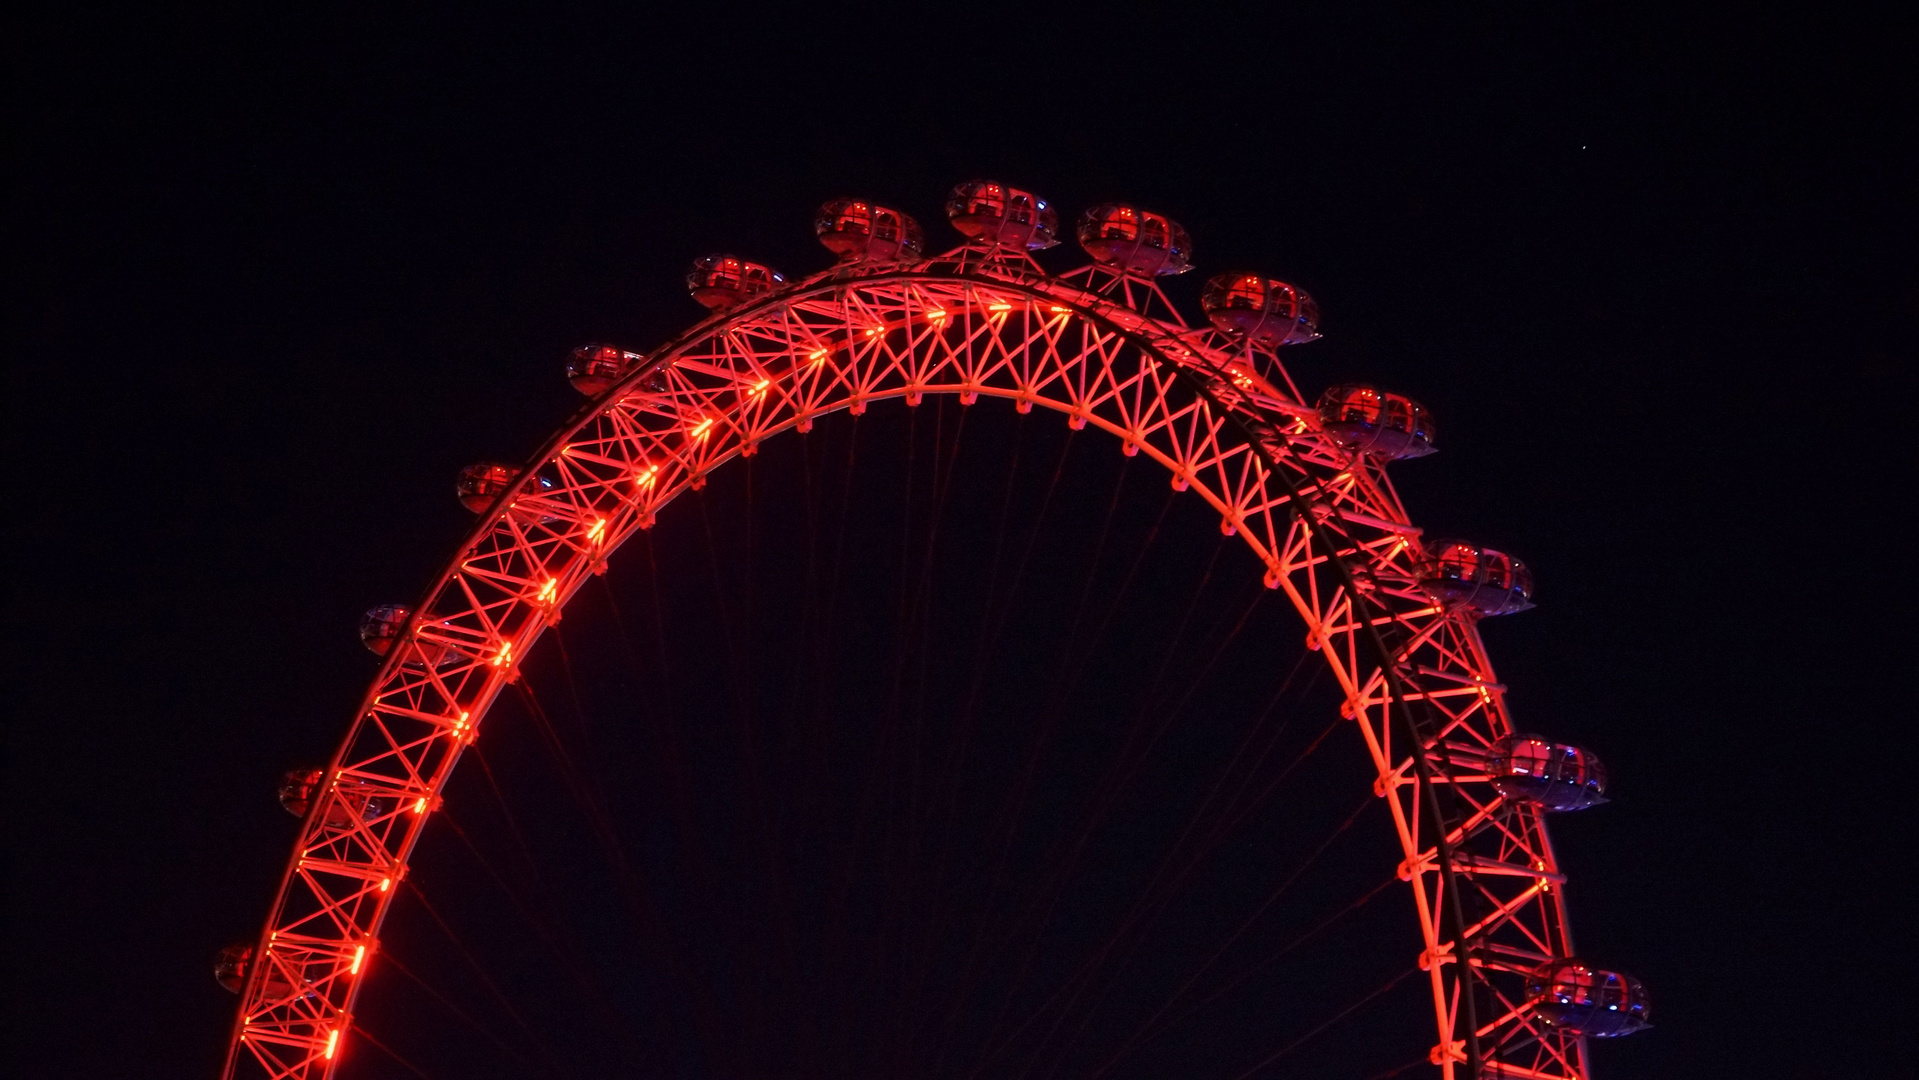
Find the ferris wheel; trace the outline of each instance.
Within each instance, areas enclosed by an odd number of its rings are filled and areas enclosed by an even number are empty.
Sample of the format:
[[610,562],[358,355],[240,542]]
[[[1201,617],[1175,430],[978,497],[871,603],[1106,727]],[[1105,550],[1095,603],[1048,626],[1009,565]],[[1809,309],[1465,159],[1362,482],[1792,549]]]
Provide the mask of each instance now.
[[1191,241],[1178,223],[1130,205],[1097,205],[1079,217],[1076,236],[1092,262],[1054,276],[1033,255],[1058,243],[1057,211],[1032,193],[982,180],[954,188],[945,211],[965,242],[929,257],[919,225],[905,212],[861,200],[834,200],[819,210],[814,229],[838,262],[798,281],[728,254],[697,259],[686,283],[709,317],[646,354],[595,344],[574,351],[566,374],[590,401],[522,466],[483,462],[461,473],[458,495],[480,521],[415,605],[373,608],[359,629],[383,664],[326,769],[289,774],[281,798],[303,823],[260,937],[223,953],[215,973],[241,996],[223,1076],[316,1079],[333,1074],[408,862],[464,751],[480,737],[490,708],[574,595],[675,499],[769,438],[842,410],[859,416],[875,401],[952,394],[963,407],[988,397],[1063,414],[1071,430],[1098,429],[1165,469],[1173,490],[1197,495],[1264,566],[1263,582],[1296,610],[1371,758],[1374,794],[1387,805],[1419,934],[1404,942],[1431,994],[1432,1063],[1444,1077],[1588,1078],[1588,1042],[1646,1027],[1649,1001],[1640,982],[1576,953],[1546,815],[1603,803],[1607,775],[1591,753],[1516,729],[1478,631],[1478,620],[1530,608],[1534,583],[1518,559],[1468,541],[1426,539],[1405,513],[1386,468],[1435,450],[1434,421],[1416,401],[1363,384],[1302,395],[1279,351],[1318,338],[1318,308],[1302,289],[1255,273],[1225,273],[1205,283],[1202,323],[1188,324],[1157,282],[1190,269]]

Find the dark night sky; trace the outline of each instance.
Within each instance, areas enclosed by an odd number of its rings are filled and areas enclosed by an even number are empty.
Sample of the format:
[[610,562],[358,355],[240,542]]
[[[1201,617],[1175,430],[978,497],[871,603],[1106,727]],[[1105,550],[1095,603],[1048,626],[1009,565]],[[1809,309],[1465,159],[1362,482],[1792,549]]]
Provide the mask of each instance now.
[[[1582,948],[1643,977],[1656,992],[1658,1028],[1598,1053],[1603,1075],[1656,1077],[1910,1075],[1911,905],[1896,908],[1913,743],[1904,606],[1919,281],[1913,258],[1910,38],[1864,14],[1742,10],[1735,24],[1681,5],[1319,12],[1253,4],[1051,13],[1001,5],[763,13],[714,5],[662,17],[444,7],[369,15],[62,9],[22,20],[6,43],[13,76],[7,442],[13,473],[8,856],[13,1076],[205,1077],[216,1067],[233,1002],[207,975],[211,953],[256,928],[294,827],[271,798],[280,771],[327,755],[373,668],[352,630],[367,605],[413,597],[468,526],[449,481],[468,460],[525,455],[579,403],[558,372],[565,349],[595,339],[646,349],[696,318],[677,280],[692,255],[729,249],[802,274],[826,263],[807,226],[819,201],[848,193],[894,202],[946,239],[938,201],[954,181],[985,175],[1033,187],[1069,213],[1120,198],[1169,212],[1193,231],[1199,269],[1174,289],[1189,302],[1204,275],[1245,265],[1298,281],[1320,299],[1328,337],[1289,359],[1303,387],[1362,378],[1414,394],[1441,418],[1444,453],[1397,469],[1416,521],[1521,553],[1541,579],[1541,609],[1486,628],[1523,723],[1597,748],[1618,777],[1614,804],[1555,822]],[[718,1023],[757,1024],[753,1049],[689,1059],[640,1024],[642,1051],[580,1051],[579,1076],[881,1071],[844,1017],[810,1027],[806,1008],[854,1008],[855,993],[809,1001],[779,979],[716,1000]],[[435,1079],[494,1074],[458,1058],[454,1020],[395,1002],[389,973],[379,1019]],[[1209,1045],[1251,1056],[1156,1060],[1159,1071],[1230,1077],[1299,1027],[1298,1018],[1246,1006]],[[609,610],[568,615],[597,723],[637,700],[607,642]],[[779,529],[780,482],[830,464],[843,431],[768,460],[755,478],[760,530]],[[678,924],[711,968],[739,981],[758,938],[710,913]],[[1005,416],[967,432],[984,485],[1004,474]],[[506,708],[493,761],[533,777],[539,752]],[[936,450],[897,410],[871,427],[874,453]],[[706,559],[691,518],[662,524],[658,556]],[[1118,459],[1101,453],[1065,490],[1097,504]],[[441,833],[422,847],[422,880],[461,857]],[[1363,1067],[1322,1055],[1297,1074],[1364,1079]],[[553,698],[567,685],[545,653],[528,678]],[[745,490],[716,483],[705,505],[724,518]],[[352,1064],[361,1076],[408,1075],[370,1052]],[[717,895],[749,891],[716,854]],[[1187,595],[1172,570],[1149,601]],[[801,743],[768,706],[764,731]],[[712,825],[714,851],[749,836]]]

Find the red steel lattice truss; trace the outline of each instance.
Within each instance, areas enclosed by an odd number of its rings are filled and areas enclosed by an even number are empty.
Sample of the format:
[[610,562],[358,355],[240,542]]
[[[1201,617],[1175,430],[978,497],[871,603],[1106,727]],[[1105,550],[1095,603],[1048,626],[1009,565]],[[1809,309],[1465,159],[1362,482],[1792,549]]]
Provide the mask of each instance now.
[[426,594],[386,658],[315,796],[247,975],[224,1076],[308,1080],[332,1075],[397,882],[465,747],[476,739],[490,705],[566,602],[633,532],[650,527],[661,508],[733,457],[753,455],[761,441],[841,408],[858,415],[876,400],[954,393],[965,406],[987,396],[1063,412],[1073,428],[1098,427],[1167,468],[1174,488],[1201,496],[1266,566],[1265,583],[1290,598],[1342,688],[1392,814],[1423,939],[1418,960],[1429,981],[1438,1038],[1431,1057],[1448,1079],[1469,1074],[1584,1080],[1589,1074],[1584,1039],[1535,1019],[1524,994],[1525,974],[1572,952],[1561,876],[1539,807],[1503,799],[1485,775],[1484,752],[1514,728],[1471,612],[1440,607],[1417,584],[1421,542],[1379,460],[1352,453],[1330,439],[1271,351],[1212,329],[1187,327],[1154,283],[1096,266],[1051,277],[1023,254],[971,244],[921,263],[843,264],[711,317],[661,347],[568,422],[490,510]]

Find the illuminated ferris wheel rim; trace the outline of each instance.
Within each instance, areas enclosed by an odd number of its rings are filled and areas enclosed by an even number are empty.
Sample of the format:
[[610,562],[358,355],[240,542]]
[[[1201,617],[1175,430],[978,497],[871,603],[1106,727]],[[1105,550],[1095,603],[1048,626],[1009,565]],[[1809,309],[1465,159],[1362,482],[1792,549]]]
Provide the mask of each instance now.
[[[492,702],[576,589],[674,497],[770,436],[873,401],[935,393],[1012,398],[1023,412],[1038,404],[1109,432],[1170,469],[1176,489],[1195,488],[1267,566],[1266,585],[1285,590],[1339,679],[1380,774],[1374,790],[1391,804],[1419,917],[1439,1039],[1432,1057],[1448,1077],[1469,1062],[1491,1076],[1588,1077],[1580,1003],[1553,1000],[1560,989],[1598,983],[1597,1005],[1644,1007],[1636,982],[1606,998],[1613,974],[1573,962],[1559,874],[1542,818],[1560,789],[1530,784],[1545,775],[1597,796],[1584,771],[1564,776],[1563,747],[1515,734],[1474,621],[1526,605],[1511,559],[1459,543],[1426,553],[1369,443],[1305,403],[1242,305],[1215,326],[1186,327],[1151,277],[1185,258],[1183,229],[1131,207],[1097,207],[1162,222],[1157,249],[1136,230],[1119,257],[1053,278],[1018,245],[975,240],[933,260],[875,242],[889,213],[902,234],[912,219],[871,204],[840,201],[833,223],[860,207],[866,228],[838,247],[843,263],[789,285],[761,266],[763,290],[719,312],[642,357],[560,429],[528,467],[483,490],[493,503],[416,608],[385,629],[382,667],[314,795],[268,922],[248,964],[225,1075],[329,1076],[380,927],[422,826]],[[1274,282],[1265,306],[1305,295]],[[1454,896],[1486,914],[1471,925]],[[1434,793],[1443,786],[1457,806],[1446,814]],[[1461,943],[1472,977],[1458,978]]]

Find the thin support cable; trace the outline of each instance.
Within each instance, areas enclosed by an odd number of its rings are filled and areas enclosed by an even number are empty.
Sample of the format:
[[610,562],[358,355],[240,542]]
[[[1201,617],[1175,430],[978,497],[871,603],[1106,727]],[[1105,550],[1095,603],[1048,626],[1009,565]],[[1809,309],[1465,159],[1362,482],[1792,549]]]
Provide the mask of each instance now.
[[1221,842],[1235,830],[1260,806],[1300,767],[1304,765],[1327,740],[1334,733],[1348,722],[1342,719],[1335,719],[1329,723],[1295,759],[1240,809],[1237,814],[1219,826],[1206,846],[1207,850]]
[[[863,1045],[869,1055],[879,1054],[874,1033],[884,1025],[872,1012],[882,1007],[884,995],[884,956],[899,877],[885,861],[893,856],[894,814],[875,826],[874,819],[884,806],[883,793],[890,791],[898,776],[899,739],[894,720],[909,648],[905,634],[897,631],[908,624],[912,559],[912,525],[918,461],[918,408],[909,408],[906,458],[898,530],[898,572],[894,590],[893,633],[888,635],[887,689],[879,708],[880,722],[865,757],[865,769],[857,785],[860,795],[845,858],[845,895],[850,895],[854,881],[862,878],[881,883],[878,917],[854,984],[867,989],[868,999],[847,1007],[848,1025],[864,1034]],[[863,1072],[879,1072],[883,1068],[876,1059],[863,1064]],[[863,857],[872,859],[872,868],[864,876],[858,872]]]
[[[1128,569],[1094,636],[1094,642],[1101,640],[1134,581],[1148,553],[1152,549],[1178,492],[1170,492],[1167,497]],[[1011,610],[1011,597],[1025,568],[1024,557],[1013,586],[1009,591],[1007,604],[996,627],[991,622],[991,597],[987,605],[987,622],[983,624],[979,666],[968,692],[966,711],[969,717],[976,708],[978,693],[983,683],[986,666],[997,644],[999,634],[1010,620]],[[972,982],[965,977],[985,940],[986,928],[986,917],[997,898],[997,890],[983,912],[969,949],[967,961],[962,966],[962,978],[957,981],[956,991],[946,1012],[946,1018],[938,1023],[949,1032],[945,1038],[950,1039],[953,1023],[965,998],[971,991]],[[1036,521],[1034,532],[1028,541],[1024,556],[1030,557],[1033,543],[1037,537],[1039,523]],[[1065,458],[1064,450],[1052,478],[1056,486]],[[1012,480],[1009,476],[1006,499],[1010,504]],[[1116,488],[1113,502],[1116,507],[1119,492]],[[1047,498],[1049,503],[1053,488],[1049,486]],[[996,541],[995,570],[998,564],[998,554]],[[1123,469],[1120,480],[1122,486],[1126,475]],[[1103,528],[1101,546],[1103,550],[1105,532]],[[1109,507],[1108,525],[1113,508]],[[1077,674],[1072,683],[1077,686]],[[1071,435],[1066,448],[1070,449]]]
[[[1089,809],[1078,838],[1065,858],[1054,861],[1057,868],[1044,888],[1014,924],[1014,934],[1030,921],[1035,926],[1042,925],[1056,906],[1094,828],[1110,808],[1108,793],[1130,773],[1125,761],[1147,726],[1151,705],[1172,669],[1173,661],[1228,541],[1223,539],[1215,548],[1200,582],[1191,595],[1147,691],[1141,695],[1141,708],[1136,712],[1125,742],[1116,753],[1100,783],[1100,797],[1089,801]],[[1133,916],[1129,914],[1119,929],[1093,955],[1007,1038],[988,1051],[968,1074],[970,1078],[1013,1045],[1026,1030],[1045,1013],[1058,998],[1087,974],[1089,965],[1095,967],[1119,937],[1129,930]],[[1037,941],[1028,947],[1014,991],[1023,985],[1038,948]],[[1219,648],[1223,651],[1249,616],[1254,605],[1250,605]],[[1211,666],[1210,661],[1197,677],[1203,679]],[[998,1028],[998,1023],[989,1031],[987,1042]],[[1048,1031],[1056,1030],[1060,1019]]]
[[590,724],[588,711],[584,705],[574,673],[569,651],[566,646],[562,627],[556,622],[550,630],[561,659],[562,667],[567,683],[569,695],[579,722],[580,735],[582,742],[588,744],[587,749],[590,757]]
[[359,1021],[355,1020],[352,1025],[354,1033],[397,1063],[423,1080],[436,1080],[432,1076],[392,1049],[376,1037]]
[[[1221,810],[1220,823],[1244,820],[1240,815],[1258,807],[1271,790],[1263,791],[1241,810],[1241,800],[1279,746],[1282,737],[1291,726],[1294,717],[1303,713],[1304,709],[1288,712],[1276,728],[1253,765],[1246,770],[1231,795],[1227,797]],[[1327,670],[1325,664],[1309,664],[1310,672],[1298,695],[1301,704],[1309,699]],[[1316,747],[1340,725],[1336,721],[1329,724],[1312,746]],[[1307,665],[1310,655],[1303,650],[1294,670],[1298,671],[1300,665]],[[1281,771],[1284,775],[1303,762],[1305,754]],[[1269,711],[1277,708],[1282,696],[1277,693],[1268,707]],[[1218,837],[1220,826],[1216,823],[1209,837]],[[1206,843],[1218,842],[1210,838]]]
[[[751,457],[747,457],[745,530],[746,568],[743,585],[745,613],[737,613],[721,568],[719,535],[715,532],[705,487],[694,494],[705,539],[714,610],[718,615],[730,678],[727,683],[740,741],[738,758],[742,774],[741,795],[738,804],[741,837],[753,848],[765,872],[769,887],[777,896],[782,890],[770,803],[764,797],[763,773],[755,723],[757,710],[753,694],[757,684],[752,665],[752,516]],[[764,997],[763,979],[764,965],[737,956],[734,964],[743,972],[753,973],[738,980],[738,993],[756,1004]],[[717,1013],[709,1021],[715,1043],[731,1052],[739,1073],[752,1072],[745,1060],[748,1049],[744,1039],[720,1039]]]
[[524,1066],[550,1075],[548,1070],[524,1056],[520,1051],[501,1039],[495,1031],[475,1018],[414,972],[389,951],[381,955],[381,963],[392,967],[414,983],[440,1004],[469,1026],[480,1032],[491,1042]]
[[1430,1057],[1426,1054],[1422,1054],[1407,1062],[1369,1077],[1368,1080],[1387,1080],[1424,1065],[1430,1065]]
[[1349,1005],[1341,1011],[1233,1079],[1245,1080],[1285,1057],[1366,1005],[1390,991],[1410,976],[1418,974],[1420,969],[1415,967],[1404,971],[1373,991]]
[[[1114,952],[1129,936],[1135,948],[1154,921],[1170,907],[1180,881],[1176,880],[1164,895],[1149,903],[1143,900],[1136,919],[1124,924],[1086,964],[1079,975],[1062,986],[1039,1011],[1044,1012],[1061,993],[1071,989],[1052,1026],[1040,1040],[1041,1050],[1065,1020],[1073,1006]],[[1370,795],[1320,843],[1214,953],[1212,957],[1175,994],[1180,994],[1204,973],[1294,885],[1340,837],[1345,834],[1373,803],[1375,798]],[[1093,1009],[1082,1019],[1081,1030],[1091,1021]]]
[[667,967],[683,991],[674,1001],[689,1009],[702,1036],[713,1046],[721,1044],[717,1008],[706,991],[706,984],[692,975],[676,942],[665,930],[665,917],[647,885],[626,857],[624,843],[607,812],[584,790],[572,762],[528,680],[523,679],[515,685],[561,765],[566,785],[588,821],[591,832],[616,881],[617,892],[636,922],[655,930],[654,946],[664,953]]
[[540,874],[540,869],[523,829],[511,808],[484,753],[477,742],[469,750],[479,764],[488,789],[499,809],[532,880],[538,881]]
[[[993,552],[986,577],[987,594],[981,606],[980,622],[964,697],[958,715],[958,737],[946,771],[951,778],[940,832],[946,839],[936,876],[935,895],[944,895],[943,883],[955,857],[956,842],[952,837],[966,762],[978,727],[979,697],[997,652],[998,632],[1004,625],[995,621],[994,595],[1005,553],[1008,528],[1030,414],[1021,413],[1015,424],[1015,435],[995,528]],[[955,1030],[958,1004],[966,991],[962,990],[958,995],[949,995],[946,1010],[934,1012],[928,1020],[938,1028],[938,1056],[943,1056]],[[963,986],[973,957],[982,940],[976,923],[956,986]],[[1009,612],[1011,594],[1018,589],[1017,575],[1009,587]]]
[[1246,981],[1250,977],[1317,938],[1339,922],[1394,886],[1401,884],[1396,875],[1386,879],[1329,917],[1221,985],[1204,998],[1188,1006],[1162,1024],[1155,1024],[1171,1005],[1172,1001],[1146,1022],[1099,1067],[1086,1080],[1095,1080],[1133,1051],[1163,1034]]
[[[857,415],[850,424],[831,573],[825,595],[827,599],[823,629],[816,642],[817,651],[814,714],[818,754],[816,775],[830,779],[833,763],[829,756],[833,742],[833,708],[838,686],[831,644],[839,613],[839,589],[845,567],[847,528],[853,488],[860,461],[858,454],[860,425]],[[825,916],[822,969],[827,981],[842,991],[832,1014],[842,1040],[852,1038],[852,1021],[844,990],[851,980],[844,975],[850,965],[848,943],[851,932],[851,911],[852,865],[843,866],[835,896]]]
[[[661,704],[653,728],[664,773],[664,787],[671,792],[670,806],[679,855],[688,868],[687,876],[710,899],[719,897],[718,877],[706,846],[699,836],[693,793],[694,787],[679,724],[683,703],[677,695],[666,630],[665,599],[660,587],[658,561],[650,535],[642,541],[647,558],[648,605],[651,609],[658,666],[656,677]],[[636,650],[631,653],[641,686],[647,681]],[[620,609],[614,604],[616,617]]]
[[939,870],[943,868],[934,855],[924,856],[935,865],[935,882],[925,902],[918,902],[918,872],[928,831],[933,824],[939,781],[929,779],[925,737],[932,619],[935,592],[933,574],[941,528],[951,504],[953,481],[964,441],[969,410],[961,405],[950,444],[941,445],[947,398],[940,397],[935,441],[933,498],[914,608],[914,624],[917,628],[918,691],[912,711],[912,779],[907,817],[914,824],[909,834],[906,880],[911,883],[906,918],[921,912],[919,962],[913,962],[909,933],[900,952],[902,988],[895,996],[894,1021],[889,1025],[896,1043],[893,1072],[905,1071],[904,1054],[910,1049],[916,1029],[911,1022],[937,959],[942,911]]
[[532,912],[525,902],[483,854],[448,811],[442,810],[441,815],[487,875],[508,899],[529,926],[560,962],[560,966],[589,1002],[598,1006],[596,1017],[605,1029],[622,1040],[632,1052],[639,1053],[639,1046],[633,1038],[617,1005],[577,956],[578,949],[563,948],[558,939],[558,931],[550,928]]
[[[511,1019],[530,1037],[538,1039],[537,1035],[510,999],[498,985],[468,946],[453,930],[443,917],[429,901],[413,881],[403,882],[409,892],[420,904],[464,959],[475,975]],[[386,958],[391,959],[390,954],[385,954]]]
[[[1017,780],[995,815],[995,824],[1003,824],[999,852],[985,910],[990,913],[997,906],[1010,870],[1010,856],[1030,794],[1038,779],[1039,764],[1063,715],[1079,674],[1073,662],[1081,626],[1085,623],[1087,608],[1122,494],[1127,473],[1123,465],[1114,485],[1086,571],[1058,659],[1051,667],[1055,674],[1044,694],[1040,717]],[[1025,952],[1012,985],[982,1042],[990,1046],[993,1035],[1006,1023],[1006,1015],[1026,979],[1036,952],[1036,945]],[[1011,914],[1011,928],[988,959],[989,965],[1017,942],[1020,929],[1042,904],[1043,895]],[[1069,433],[1066,450],[1070,451],[1073,439]]]
[[[873,755],[877,771],[870,792],[875,796],[862,813],[863,823],[873,803],[890,808],[876,830],[881,889],[877,941],[881,944],[868,955],[868,983],[883,991],[871,999],[867,1008],[873,1015],[863,1026],[875,1034],[897,1026],[897,1019],[882,1019],[896,1007],[903,988],[894,985],[885,945],[890,939],[901,956],[909,950],[912,893],[912,831],[905,826],[913,801],[911,762],[915,755],[905,722],[907,673],[918,650],[914,631],[919,625],[920,592],[932,555],[930,548],[921,558],[915,558],[914,495],[917,486],[919,407],[909,408],[908,458],[900,528],[899,573],[886,695],[880,710],[880,741],[886,753]],[[939,456],[944,414],[935,408],[927,515],[929,545],[933,538],[939,485]],[[885,1052],[885,1039],[869,1037],[867,1072],[879,1075],[888,1069],[879,1059]]]
[[[1175,859],[1184,849],[1187,842],[1204,820],[1207,812],[1236,771],[1239,764],[1259,733],[1274,714],[1308,659],[1303,652],[1248,730],[1205,798],[1195,810],[1146,885],[1145,892],[1150,893],[1173,867]],[[1287,712],[1269,738],[1266,745],[1247,772],[1248,779],[1256,774],[1290,724],[1292,713]],[[1241,785],[1225,803],[1229,810],[1248,780],[1242,780]]]

